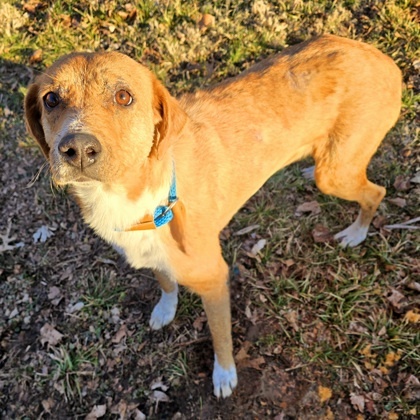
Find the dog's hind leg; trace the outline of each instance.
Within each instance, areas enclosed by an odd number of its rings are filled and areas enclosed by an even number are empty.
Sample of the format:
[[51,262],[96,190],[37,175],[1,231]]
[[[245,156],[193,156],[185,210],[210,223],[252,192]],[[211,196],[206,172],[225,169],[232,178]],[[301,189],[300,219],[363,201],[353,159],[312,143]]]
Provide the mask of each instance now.
[[360,206],[360,211],[356,221],[347,228],[335,235],[335,239],[341,240],[341,246],[348,246],[353,247],[363,242],[367,235],[370,224],[378,207],[386,193],[386,189],[367,180],[366,169],[371,158],[383,137],[378,135],[370,137],[359,135],[351,135],[346,138],[342,137],[335,139],[334,143],[330,142],[322,153],[313,154],[316,162],[315,173],[315,180],[318,187],[322,192],[347,200],[358,202]]
[[157,330],[170,323],[174,319],[177,307],[178,299],[178,287],[177,283],[173,281],[165,274],[159,271],[154,271],[155,276],[160,285],[162,294],[160,299],[154,308],[152,312],[149,324],[153,330]]

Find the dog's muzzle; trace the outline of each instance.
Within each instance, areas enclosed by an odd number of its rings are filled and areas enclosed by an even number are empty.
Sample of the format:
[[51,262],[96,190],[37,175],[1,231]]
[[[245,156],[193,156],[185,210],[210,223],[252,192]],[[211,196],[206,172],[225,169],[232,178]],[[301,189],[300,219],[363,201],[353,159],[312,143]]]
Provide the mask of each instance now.
[[72,133],[64,136],[61,140],[58,146],[59,155],[62,161],[83,172],[98,161],[101,155],[102,149],[101,145],[94,135],[83,133]]

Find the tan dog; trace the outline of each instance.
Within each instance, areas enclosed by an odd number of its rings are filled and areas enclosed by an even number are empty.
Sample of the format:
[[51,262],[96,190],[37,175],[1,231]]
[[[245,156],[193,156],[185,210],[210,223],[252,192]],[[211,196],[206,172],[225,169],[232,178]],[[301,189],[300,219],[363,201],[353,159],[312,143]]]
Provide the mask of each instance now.
[[218,85],[175,100],[150,71],[128,57],[116,52],[71,54],[60,59],[31,85],[24,101],[28,128],[49,161],[53,179],[59,185],[69,184],[81,207],[86,222],[102,237],[124,252],[129,263],[135,268],[150,267],[162,287],[162,296],[152,313],[150,324],[153,329],[160,329],[174,318],[177,304],[177,284],[187,286],[202,297],[213,340],[215,355],[213,382],[216,396],[228,397],[238,382],[232,352],[228,279],[228,267],[221,254],[219,232],[251,195],[255,193],[272,174],[287,165],[309,155],[315,159],[314,177],[319,188],[325,193],[360,203],[359,217],[352,225],[337,235],[343,245],[355,246],[365,239],[370,222],[385,193],[385,189],[370,182],[366,176],[367,165],[387,132],[395,123],[400,112],[401,73],[393,61],[374,48],[362,43],[333,36],[323,36],[291,48],[258,64],[239,76]]

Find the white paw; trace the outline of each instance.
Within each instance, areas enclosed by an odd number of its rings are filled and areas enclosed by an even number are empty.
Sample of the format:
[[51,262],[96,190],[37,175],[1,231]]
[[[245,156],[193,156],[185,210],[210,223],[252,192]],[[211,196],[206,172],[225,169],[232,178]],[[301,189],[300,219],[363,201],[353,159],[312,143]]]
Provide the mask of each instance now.
[[221,396],[225,398],[231,395],[233,390],[237,384],[237,377],[236,368],[234,364],[227,369],[225,369],[218,363],[217,356],[215,356],[215,360],[213,374],[213,378],[214,392],[215,396],[219,398]]
[[340,246],[345,247],[354,247],[358,245],[366,239],[368,231],[369,226],[360,226],[357,220],[354,223],[344,230],[336,234],[334,237],[337,240],[341,240]]
[[313,166],[306,168],[302,169],[302,171],[301,172],[304,178],[310,180],[314,180],[315,178],[315,166]]
[[159,301],[154,308],[152,312],[149,324],[152,329],[155,330],[161,329],[163,326],[167,325],[174,319],[177,307],[178,299],[178,287],[177,285],[172,293],[167,293],[162,290],[162,295]]

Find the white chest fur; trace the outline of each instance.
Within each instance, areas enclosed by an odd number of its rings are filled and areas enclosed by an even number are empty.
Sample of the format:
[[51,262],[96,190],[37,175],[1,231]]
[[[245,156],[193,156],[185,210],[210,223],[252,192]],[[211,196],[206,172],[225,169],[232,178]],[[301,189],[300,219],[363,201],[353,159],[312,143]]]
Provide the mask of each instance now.
[[74,190],[82,202],[85,221],[103,238],[124,253],[129,263],[135,268],[140,268],[144,267],[169,271],[165,250],[157,230],[138,231],[128,232],[124,231],[148,214],[152,214],[157,206],[166,203],[169,186],[153,193],[146,191],[135,201],[128,199],[123,188],[115,187],[108,187],[98,182],[91,182],[84,184],[76,184]]

